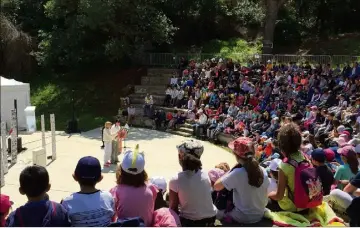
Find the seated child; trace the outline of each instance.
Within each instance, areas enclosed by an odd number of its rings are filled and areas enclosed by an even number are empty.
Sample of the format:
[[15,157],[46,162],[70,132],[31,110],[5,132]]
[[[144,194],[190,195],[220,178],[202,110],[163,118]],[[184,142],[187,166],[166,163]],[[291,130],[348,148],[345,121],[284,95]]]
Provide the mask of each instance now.
[[147,180],[148,180],[147,174],[145,170],[145,161],[144,154],[139,151],[139,145],[137,145],[134,151],[129,151],[125,152],[121,165],[118,168],[116,174],[116,181],[117,185],[110,190],[111,193],[115,199],[116,212],[118,219],[122,219],[134,217],[140,217],[144,222],[146,226],[151,226],[153,218],[153,214],[158,190],[155,186],[148,184]]
[[156,210],[164,207],[168,207],[168,201],[167,203],[164,199],[164,195],[166,194],[167,190],[167,183],[164,177],[154,177],[152,178],[148,181],[158,189],[158,191],[155,203],[154,210]]
[[268,189],[268,194],[273,191],[277,191],[278,173],[279,169],[278,171],[279,166],[281,163],[282,162],[281,159],[277,158],[276,158],[272,160],[271,161],[269,167],[270,173],[270,177],[269,179],[270,183]]
[[14,204],[10,201],[9,196],[2,194],[0,194],[0,226],[3,227],[5,226],[6,218],[10,211],[11,205]]
[[28,202],[11,213],[7,219],[6,224],[7,227],[56,227],[67,227],[71,226],[68,214],[64,207],[61,204],[51,201],[45,199],[46,192],[48,192],[51,186],[49,182],[49,176],[47,170],[43,167],[34,165],[26,167],[20,174],[20,186],[19,190],[22,195],[26,195],[28,199]]
[[331,190],[331,187],[334,182],[334,179],[333,174],[326,164],[325,165],[326,159],[326,155],[323,149],[319,148],[316,148],[311,154],[311,161],[314,166],[315,167],[320,178],[322,183],[323,193],[323,195],[329,195]]
[[99,190],[95,187],[103,178],[101,171],[101,166],[99,160],[94,157],[88,156],[80,159],[75,169],[73,176],[74,180],[79,183],[80,191],[72,194],[63,200],[62,204],[68,212],[72,226],[107,226],[114,221],[115,207],[114,199],[110,193],[106,191]]

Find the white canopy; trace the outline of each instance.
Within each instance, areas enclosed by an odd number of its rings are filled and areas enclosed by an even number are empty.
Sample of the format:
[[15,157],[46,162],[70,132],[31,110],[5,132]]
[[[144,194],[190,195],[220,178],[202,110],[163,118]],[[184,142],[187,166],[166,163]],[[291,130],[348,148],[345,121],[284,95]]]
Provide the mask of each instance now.
[[8,79],[1,76],[1,121],[6,122],[8,130],[11,125],[11,110],[14,109],[14,100],[17,99],[18,121],[18,125],[19,129],[26,129],[26,120],[25,111],[24,111],[26,107],[31,105],[30,102],[30,85],[27,83],[20,82],[13,79]]

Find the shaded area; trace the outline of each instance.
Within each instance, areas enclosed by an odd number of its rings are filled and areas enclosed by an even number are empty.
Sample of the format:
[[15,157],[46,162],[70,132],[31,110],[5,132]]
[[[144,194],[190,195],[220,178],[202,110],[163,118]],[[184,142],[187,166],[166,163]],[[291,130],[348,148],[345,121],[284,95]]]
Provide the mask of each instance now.
[[[131,127],[128,133],[128,137],[127,137],[125,142],[131,140],[129,141],[142,140],[147,140],[160,139],[172,137],[172,134],[164,132],[142,128],[137,128]],[[101,140],[101,128],[97,128],[86,132],[81,133],[81,137],[82,136],[89,139],[94,139]]]

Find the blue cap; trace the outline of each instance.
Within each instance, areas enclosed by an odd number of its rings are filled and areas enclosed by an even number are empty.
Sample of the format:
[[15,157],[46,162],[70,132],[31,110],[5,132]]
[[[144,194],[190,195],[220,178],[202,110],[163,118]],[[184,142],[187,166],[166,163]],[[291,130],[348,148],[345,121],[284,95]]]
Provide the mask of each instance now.
[[315,160],[316,161],[323,163],[326,161],[326,155],[323,149],[321,148],[316,148],[318,149],[314,149],[311,154],[311,158]]
[[80,179],[94,180],[98,180],[101,176],[101,166],[99,160],[96,158],[91,156],[87,156],[85,157],[84,157],[79,160],[75,170],[75,176]]

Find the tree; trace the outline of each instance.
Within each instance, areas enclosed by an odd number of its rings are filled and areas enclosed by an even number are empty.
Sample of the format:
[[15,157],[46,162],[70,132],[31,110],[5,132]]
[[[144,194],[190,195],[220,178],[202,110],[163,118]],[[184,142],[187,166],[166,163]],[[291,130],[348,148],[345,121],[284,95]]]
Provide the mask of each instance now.
[[26,76],[30,73],[33,66],[33,62],[34,58],[31,54],[32,50],[32,40],[28,35],[17,28],[4,14],[0,14],[0,70],[0,74],[5,75],[5,76],[22,80],[26,80]]
[[266,54],[270,54],[272,50],[273,49],[266,46],[267,42],[269,42],[273,43],[274,39],[274,34],[276,23],[278,18],[278,14],[279,10],[286,0],[265,0],[266,13],[264,25],[264,42],[263,53]]

